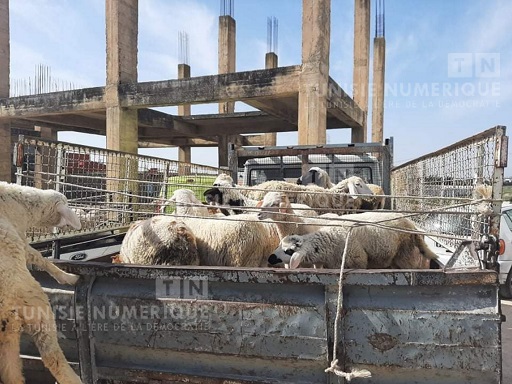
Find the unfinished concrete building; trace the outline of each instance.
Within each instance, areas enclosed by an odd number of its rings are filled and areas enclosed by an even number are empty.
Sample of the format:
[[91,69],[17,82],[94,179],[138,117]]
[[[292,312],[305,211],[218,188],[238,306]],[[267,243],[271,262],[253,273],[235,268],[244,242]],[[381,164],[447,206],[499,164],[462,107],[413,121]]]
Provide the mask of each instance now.
[[[353,142],[366,142],[368,101],[370,22],[370,0],[355,0],[354,65],[354,100],[329,76],[330,24],[331,0],[302,1],[302,63],[284,67],[277,66],[277,55],[268,55],[265,69],[236,72],[235,64],[236,46],[236,23],[229,11],[219,17],[218,74],[198,77],[190,77],[190,68],[185,63],[179,67],[179,78],[148,82],[137,82],[138,0],[105,0],[106,20],[107,75],[105,86],[25,96],[9,97],[9,0],[0,0],[0,144],[0,180],[11,180],[11,127],[33,130],[35,126],[44,128],[54,139],[57,131],[73,131],[106,135],[107,149],[137,153],[139,146],[179,146],[179,160],[190,161],[190,147],[218,146],[219,166],[227,166],[227,145],[229,141],[239,146],[275,145],[275,132],[298,131],[298,145],[326,144],[326,129],[339,128],[351,128]],[[190,104],[219,103],[219,114],[190,115]],[[151,109],[151,107],[179,106],[179,114],[175,116]],[[235,101],[241,101],[257,109],[253,112],[234,112]]]

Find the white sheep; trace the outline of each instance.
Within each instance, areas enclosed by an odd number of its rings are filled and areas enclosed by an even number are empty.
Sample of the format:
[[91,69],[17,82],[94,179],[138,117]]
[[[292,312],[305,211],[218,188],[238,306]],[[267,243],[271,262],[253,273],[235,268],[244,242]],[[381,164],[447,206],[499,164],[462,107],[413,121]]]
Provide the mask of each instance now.
[[196,239],[189,227],[181,220],[174,217],[166,216],[155,216],[151,218],[134,222],[130,227],[124,237],[121,246],[118,262],[145,265],[199,265],[199,260]]
[[[363,179],[357,176],[352,176],[339,183],[346,183],[345,193],[349,193],[355,200],[352,209],[370,210],[379,209],[383,209],[385,205],[385,193],[381,187],[375,184],[365,183]],[[330,177],[326,171],[319,167],[311,167],[306,174],[301,176],[296,183],[306,185],[316,185],[326,189],[330,189],[334,188],[334,184],[332,182]],[[375,197],[364,196],[360,199],[356,199],[358,194],[371,195],[379,195]]]
[[273,192],[271,191],[266,194],[259,205],[260,210],[257,215],[259,220],[271,220],[275,223],[280,239],[288,235],[295,234],[304,234],[312,232],[319,229],[319,226],[329,218],[321,216],[317,216],[317,218],[308,220],[304,217],[297,215],[287,195],[283,192]]
[[231,176],[227,174],[222,173],[217,176],[217,177],[214,181],[213,186],[228,185],[232,186],[232,187],[236,186]]
[[60,282],[75,283],[77,276],[62,271],[29,245],[25,233],[29,227],[49,227],[70,225],[76,229],[80,228],[79,219],[68,206],[65,196],[53,190],[42,190],[1,182],[0,187],[0,230],[1,236],[0,293],[0,380],[5,384],[13,384],[24,383],[20,355],[20,337],[22,331],[31,335],[38,349],[43,362],[60,384],[80,384],[81,380],[68,363],[58,343],[54,317],[49,301],[42,288],[27,268],[27,264],[33,264],[47,271]]
[[201,265],[216,266],[247,267],[255,267],[266,266],[268,255],[279,243],[279,239],[275,225],[269,222],[259,222],[255,214],[242,214],[234,216],[219,217],[204,215],[197,215],[193,208],[200,207],[202,203],[193,194],[183,193],[178,190],[174,192],[172,199],[176,204],[175,215],[182,218],[186,224],[192,231],[196,238]]
[[375,197],[367,196],[363,197],[363,202],[360,209],[367,210],[384,209],[386,202],[386,198],[385,193],[382,187],[378,185],[369,183],[368,182],[367,186],[372,192]]
[[358,209],[362,203],[361,195],[372,195],[372,192],[360,177],[352,176],[338,183],[328,190],[313,184],[306,185],[301,185],[280,181],[268,181],[248,189],[244,194],[253,199],[262,199],[265,193],[269,191],[281,191],[286,192],[289,198],[292,203],[301,203],[307,205],[315,210],[318,214],[329,213],[346,214]]
[[[216,187],[210,189],[204,192],[205,199],[208,204],[221,207],[223,206],[238,207],[258,207],[261,203],[261,201],[251,199],[242,194],[241,188],[231,186],[226,184],[218,183]],[[317,216],[317,213],[310,207],[304,204],[296,203],[292,203],[292,208],[296,210],[296,214],[308,217]],[[245,210],[232,208],[233,212],[237,214],[249,211]],[[229,215],[229,211],[224,208],[220,208],[225,215]]]
[[[279,246],[269,258],[269,264],[289,264],[290,268],[296,268],[300,266],[322,265],[327,268],[339,269],[341,265],[343,252],[347,238],[349,228],[353,227],[348,244],[345,268],[397,268],[406,269],[427,268],[427,261],[438,259],[436,255],[427,246],[422,235],[397,231],[392,229],[417,231],[413,222],[406,218],[402,214],[389,212],[366,212],[366,213],[347,215],[342,218],[347,221],[347,226],[326,226],[314,232],[303,235],[290,235],[282,239]],[[348,222],[348,220],[355,220],[372,224],[380,223],[388,228],[371,225],[358,225]]]

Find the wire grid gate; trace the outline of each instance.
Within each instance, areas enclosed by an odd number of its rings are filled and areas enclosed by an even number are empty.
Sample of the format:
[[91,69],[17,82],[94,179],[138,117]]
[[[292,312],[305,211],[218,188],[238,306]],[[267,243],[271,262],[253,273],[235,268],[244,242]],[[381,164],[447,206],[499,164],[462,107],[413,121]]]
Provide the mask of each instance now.
[[21,136],[15,145],[13,158],[17,184],[31,186],[43,189],[54,189],[66,195],[70,205],[80,217],[83,228],[79,231],[64,229],[45,230],[32,228],[27,235],[32,242],[63,236],[117,229],[127,227],[131,222],[153,216],[156,212],[160,212],[173,191],[179,188],[187,188],[193,190],[201,201],[203,197],[203,191],[210,187],[221,170],[217,168],[147,156],[137,155],[85,146]]
[[[506,167],[508,139],[505,135],[506,127],[498,126],[447,147],[394,168],[391,173],[392,199],[392,207],[396,210],[412,213],[412,219],[427,232],[449,237],[435,237],[436,241],[452,251],[456,249],[462,239],[481,241],[483,236],[490,234],[498,238],[504,168]],[[478,191],[486,190],[489,195],[484,197]]]

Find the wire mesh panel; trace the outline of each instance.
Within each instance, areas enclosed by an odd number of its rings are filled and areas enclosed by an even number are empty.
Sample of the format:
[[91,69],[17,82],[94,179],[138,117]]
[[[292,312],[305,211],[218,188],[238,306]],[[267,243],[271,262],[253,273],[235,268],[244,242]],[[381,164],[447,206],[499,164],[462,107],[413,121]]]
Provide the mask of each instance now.
[[427,232],[440,235],[435,239],[452,251],[459,245],[462,239],[471,239],[479,242],[484,235],[491,234],[499,237],[499,215],[501,211],[501,196],[503,180],[503,172],[506,162],[508,140],[505,134],[505,127],[500,126],[488,130],[450,146],[392,169],[391,181],[394,209],[411,213],[414,221]]
[[[135,220],[143,219],[161,212],[172,192],[179,188],[187,188],[193,190],[201,201],[203,198],[203,191],[210,187],[220,171],[218,168],[147,156],[136,155],[97,148],[20,136],[14,152],[14,161],[16,168],[16,179],[18,184],[45,189],[55,189],[66,195],[71,206],[80,217],[82,224],[81,231],[61,231],[60,235],[98,231],[125,227]],[[56,234],[53,231],[33,229],[27,234],[34,242]]]

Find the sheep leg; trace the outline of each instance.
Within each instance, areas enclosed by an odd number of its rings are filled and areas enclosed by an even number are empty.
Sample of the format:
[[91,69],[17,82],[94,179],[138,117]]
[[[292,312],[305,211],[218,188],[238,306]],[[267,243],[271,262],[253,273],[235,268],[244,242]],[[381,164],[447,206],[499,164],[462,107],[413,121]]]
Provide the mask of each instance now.
[[25,332],[31,335],[40,353],[44,365],[52,374],[59,384],[83,384],[79,377],[70,366],[65,357],[58,343],[55,319],[49,302],[44,292],[39,284],[34,280],[29,282],[27,292],[31,294],[23,298],[26,304],[22,309],[24,324],[23,328]]
[[64,271],[59,268],[48,259],[43,257],[41,253],[33,248],[29,245],[27,245],[28,250],[26,255],[27,263],[34,265],[45,271],[51,275],[55,280],[61,284],[75,285],[79,278],[79,276],[74,274],[68,273]]
[[22,365],[20,355],[20,334],[19,329],[8,333],[4,330],[0,335],[0,382],[7,384],[24,384],[25,382],[22,371]]

